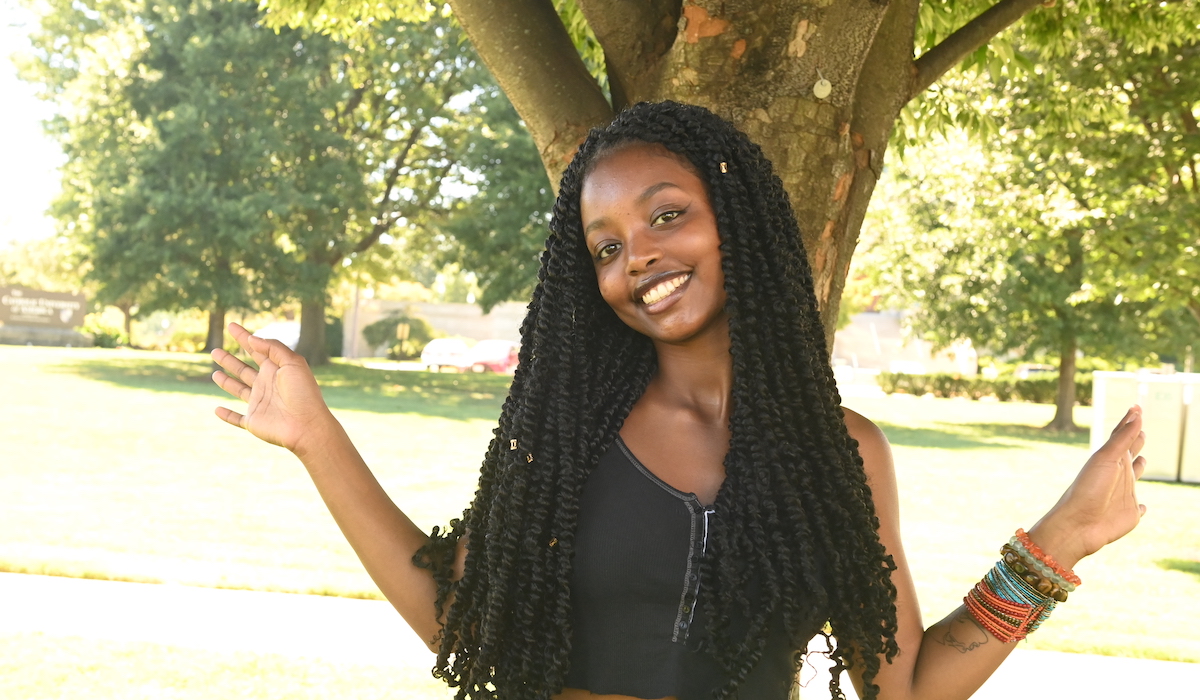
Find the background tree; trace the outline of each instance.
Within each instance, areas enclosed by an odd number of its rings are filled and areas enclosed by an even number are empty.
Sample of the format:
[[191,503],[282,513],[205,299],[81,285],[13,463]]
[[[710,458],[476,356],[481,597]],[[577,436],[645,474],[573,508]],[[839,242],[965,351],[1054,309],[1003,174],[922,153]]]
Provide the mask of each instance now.
[[[1060,186],[1045,187],[1036,177],[1027,177],[1021,160],[986,155],[961,142],[906,153],[903,172],[896,175],[895,191],[883,195],[897,210],[877,229],[868,223],[869,234],[881,237],[864,261],[870,265],[889,301],[909,311],[906,320],[920,336],[942,347],[967,338],[982,352],[999,355],[1011,352],[1029,360],[1046,355],[1060,359],[1059,410],[1050,426],[1060,429],[1073,429],[1074,382],[1076,351],[1083,350],[1090,354],[1146,351],[1138,321],[1144,321],[1145,309],[1117,305],[1112,298],[1088,293],[1097,274],[1103,233],[1081,213]],[[975,157],[962,159],[963,151]]]
[[[251,3],[190,0],[145,5],[61,2],[44,18],[34,76],[55,96],[76,95],[58,130],[72,157],[71,177],[57,213],[83,244],[91,273],[103,290],[104,302],[143,308],[204,308],[210,311],[210,346],[221,343],[224,311],[233,307],[272,306],[290,298],[302,302],[300,351],[314,366],[328,359],[324,335],[327,288],[339,272],[378,268],[395,252],[385,243],[444,222],[463,196],[492,197],[474,212],[493,216],[492,232],[507,236],[495,222],[526,228],[536,204],[526,193],[529,177],[505,180],[486,173],[511,158],[529,160],[530,146],[511,110],[446,13],[430,12],[420,24],[389,21],[340,41],[304,30],[271,31]],[[510,271],[487,278],[496,301],[526,287],[534,269],[526,263],[509,264],[476,255],[480,268]],[[466,241],[483,241],[462,210],[451,226]],[[482,121],[490,103],[499,112],[494,132]],[[103,40],[125,34],[133,38],[117,48]],[[59,67],[85,59],[92,62],[85,70]]]
[[[67,157],[63,167],[63,191],[51,206],[66,241],[58,247],[64,262],[74,267],[81,283],[86,284],[99,305],[115,304],[124,314],[127,334],[140,301],[148,311],[158,298],[151,290],[156,268],[152,261],[139,256],[130,232],[140,214],[138,207],[125,207],[123,197],[130,184],[130,168],[141,145],[150,136],[131,111],[125,94],[132,77],[128,58],[144,47],[143,28],[131,20],[137,9],[133,2],[109,0],[95,7],[53,0],[42,17],[41,31],[30,37],[37,52],[19,64],[25,78],[41,85],[43,97],[59,103],[55,117],[47,123],[47,130],[60,141]],[[93,260],[99,255],[108,258],[97,268]]]
[[[0,285],[21,286],[48,291],[70,293],[78,292],[84,285],[77,268],[71,262],[72,252],[69,240],[64,237],[51,237],[17,241],[10,241],[0,246]],[[89,295],[92,290],[85,290]]]
[[391,20],[345,39],[345,57],[322,78],[340,89],[340,97],[330,110],[328,130],[346,141],[346,148],[335,153],[317,148],[298,151],[298,161],[331,166],[338,158],[357,172],[368,197],[365,206],[351,210],[335,198],[322,194],[321,188],[308,188],[312,195],[298,198],[282,221],[288,233],[287,267],[295,276],[293,284],[302,303],[300,343],[297,350],[313,364],[325,362],[324,320],[328,287],[337,272],[370,255],[391,256],[391,249],[376,245],[434,223],[463,195],[464,179],[471,176],[459,162],[467,145],[468,129],[479,120],[476,92],[491,81],[458,29],[444,13],[432,12],[420,24]]
[[[473,43],[529,128],[553,184],[589,128],[608,122],[616,110],[639,100],[671,99],[704,105],[734,122],[760,144],[777,167],[796,209],[830,340],[850,258],[894,128],[903,108],[964,58],[977,68],[1012,59],[1011,46],[994,38],[1028,12],[1028,35],[1047,56],[1063,55],[1087,26],[1099,23],[1120,35],[1130,46],[1146,48],[1195,33],[1200,9],[1194,1],[1107,3],[1096,0],[928,0],[834,0],[816,3],[787,0],[730,3],[712,0],[448,0]],[[349,0],[267,0],[277,23],[301,23],[344,32],[357,20],[397,13],[410,17],[427,10],[422,2],[366,3]],[[969,107],[939,98],[936,92],[911,117],[917,124],[948,120],[971,123]]]
[[528,132],[507,99],[496,85],[483,87],[477,99],[479,116],[469,129],[465,148],[459,164],[477,192],[454,207],[440,225],[429,230],[437,240],[425,242],[439,265],[456,264],[475,275],[481,294],[478,302],[486,313],[497,303],[509,300],[528,300],[533,290],[554,197],[542,170],[537,150]]
[[[319,84],[343,53],[331,39],[290,30],[276,33],[262,26],[255,3],[217,0],[181,0],[171,4],[148,4],[140,14],[147,26],[147,48],[134,62],[137,76],[128,89],[132,112],[141,117],[157,138],[139,157],[126,203],[144,212],[136,225],[147,243],[141,258],[159,257],[158,279],[176,308],[200,308],[209,312],[207,350],[223,346],[226,310],[270,306],[298,291],[293,278],[278,258],[287,232],[280,226],[305,197],[339,203],[327,215],[336,220],[363,202],[362,178],[345,158],[330,157],[325,163],[305,155],[346,153],[350,145],[330,130],[323,112],[340,97],[337,88]],[[306,167],[289,169],[297,161]]]
[[[1195,313],[1200,307],[1200,235],[1196,228],[1200,207],[1200,137],[1196,125],[1200,104],[1200,47],[1195,36],[1143,50],[1109,27],[1094,24],[1074,38],[1052,62],[1026,47],[1025,31],[1014,37],[1024,71],[992,71],[973,80],[950,81],[950,88],[980,104],[986,156],[963,172],[910,173],[899,178],[919,177],[904,198],[921,235],[902,234],[903,226],[885,234],[910,241],[911,251],[900,250],[901,268],[910,267],[934,239],[943,253],[911,266],[907,283],[919,295],[917,324],[933,338],[970,337],[1001,349],[1048,350],[1059,356],[1058,410],[1052,427],[1073,428],[1075,354],[1080,349],[1118,359],[1183,356],[1200,335]],[[955,225],[950,209],[961,208],[970,201],[970,213]]]
[[[62,105],[56,131],[69,155],[63,192],[54,211],[79,245],[82,261],[99,300],[125,311],[127,332],[134,306],[141,311],[199,309],[209,312],[208,348],[222,346],[225,311],[270,303],[286,293],[278,268],[272,220],[283,180],[294,193],[296,182],[277,165],[294,132],[319,130],[324,120],[319,110],[336,97],[313,86],[338,55],[331,40],[320,35],[306,42],[297,30],[274,32],[261,25],[255,4],[183,0],[164,4],[55,2],[42,20],[42,30],[33,40],[39,50],[30,71]],[[317,183],[334,193],[361,179],[353,170],[344,170],[338,181]],[[317,116],[319,121],[288,120],[289,112]]]

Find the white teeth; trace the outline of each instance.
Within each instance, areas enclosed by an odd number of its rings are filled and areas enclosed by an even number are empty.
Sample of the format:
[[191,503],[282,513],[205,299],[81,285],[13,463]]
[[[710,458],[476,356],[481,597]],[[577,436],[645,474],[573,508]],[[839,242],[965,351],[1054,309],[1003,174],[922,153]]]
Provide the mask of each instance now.
[[674,278],[658,285],[647,292],[641,297],[644,304],[649,305],[658,302],[669,295],[690,278],[690,272],[689,274]]

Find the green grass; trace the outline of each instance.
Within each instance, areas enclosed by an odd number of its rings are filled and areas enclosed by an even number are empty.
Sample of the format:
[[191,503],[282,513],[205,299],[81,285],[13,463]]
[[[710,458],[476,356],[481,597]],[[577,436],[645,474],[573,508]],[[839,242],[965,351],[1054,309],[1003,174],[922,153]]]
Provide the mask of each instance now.
[[97,641],[91,639],[26,633],[0,637],[0,678],[4,679],[3,697],[10,699],[71,700],[86,698],[97,700],[207,700],[222,698],[266,700],[327,700],[334,697],[358,700],[443,700],[452,697],[443,684],[426,674],[420,675],[393,667],[343,663],[268,654],[224,652],[175,647],[142,642]]
[[[1053,406],[918,398],[896,395],[882,399],[852,399],[846,404],[878,422],[893,443],[900,494],[903,539],[928,625],[960,604],[964,594],[996,559],[999,547],[1019,525],[1028,528],[1058,499],[1088,455],[1086,434],[1054,434],[1039,429],[1053,417]],[[1080,563],[1076,569],[1085,583],[1027,643],[1030,648],[1200,662],[1200,486],[1142,481],[1138,495],[1149,511],[1134,532]],[[1088,426],[1091,410],[1076,408],[1076,423]],[[1151,440],[1155,425],[1146,427]]]
[[[327,514],[301,465],[291,456],[218,421],[211,411],[220,403],[237,406],[207,379],[212,367],[204,356],[125,351],[0,347],[0,570],[370,597],[379,595]],[[1046,433],[1037,427],[1051,420],[1052,406],[894,397],[849,400],[846,404],[880,423],[893,444],[901,493],[904,540],[928,624],[948,613],[995,560],[997,550],[1017,526],[1030,526],[1056,499],[1087,456],[1085,436]],[[427,529],[460,514],[474,491],[477,469],[503,399],[508,377],[392,372],[336,364],[318,373],[330,404],[399,506]],[[1085,584],[1027,644],[1036,648],[1200,662],[1200,487],[1144,482],[1139,492],[1150,511],[1134,533],[1078,565]],[[135,664],[155,682],[175,687],[191,677],[226,674],[253,689],[232,694],[247,697],[307,697],[309,684],[325,696],[386,697],[386,677],[394,671],[142,645],[34,638],[0,637],[0,660],[26,648],[47,650],[44,662],[30,652],[13,681],[31,688],[73,668],[95,674],[100,687],[119,687],[121,664]],[[423,687],[423,678],[394,679],[393,688]],[[323,667],[320,683],[295,669]],[[1087,426],[1091,409],[1079,408],[1076,421]],[[160,697],[193,697],[185,687]],[[13,697],[67,697],[37,692]],[[99,698],[141,696],[115,691]],[[48,654],[56,644],[70,652]]]
[[[262,443],[215,418],[213,408],[219,404],[237,406],[207,379],[212,367],[204,356],[93,350],[38,349],[0,346],[0,445],[4,445],[0,491],[0,570],[288,591],[377,596],[377,592],[324,509],[302,466],[289,453]],[[460,514],[474,492],[477,470],[506,389],[507,377],[375,371],[337,364],[319,373],[330,403],[389,492],[418,523],[430,528]]]

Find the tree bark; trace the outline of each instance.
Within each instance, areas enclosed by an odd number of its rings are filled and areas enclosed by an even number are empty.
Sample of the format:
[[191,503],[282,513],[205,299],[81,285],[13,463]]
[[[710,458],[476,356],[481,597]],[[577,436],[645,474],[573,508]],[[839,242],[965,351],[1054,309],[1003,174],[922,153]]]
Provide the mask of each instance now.
[[203,352],[208,353],[215,349],[224,347],[224,342],[225,320],[227,309],[221,305],[217,305],[209,312],[206,342]]
[[1068,324],[1063,334],[1060,350],[1060,357],[1058,383],[1056,398],[1056,411],[1053,420],[1044,427],[1049,430],[1076,432],[1080,430],[1073,420],[1073,409],[1076,399],[1076,385],[1075,380],[1077,341],[1073,332]]
[[470,38],[476,50],[528,127],[539,150],[552,187],[556,190],[562,173],[590,128],[611,121],[613,112],[598,83],[592,78],[560,20],[551,0],[448,0],[456,16]]
[[305,358],[311,368],[329,363],[330,358],[326,346],[325,329],[325,313],[326,301],[322,295],[320,298],[302,300],[301,311],[301,330],[296,352]]

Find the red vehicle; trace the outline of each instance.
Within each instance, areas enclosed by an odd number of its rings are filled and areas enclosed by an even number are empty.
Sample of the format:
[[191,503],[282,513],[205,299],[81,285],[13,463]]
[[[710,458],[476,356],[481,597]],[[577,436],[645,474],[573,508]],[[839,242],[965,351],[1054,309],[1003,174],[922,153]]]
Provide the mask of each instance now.
[[471,370],[475,372],[492,371],[490,372],[510,374],[514,372],[518,362],[519,343],[512,341],[496,339],[480,341],[469,350],[468,357]]

